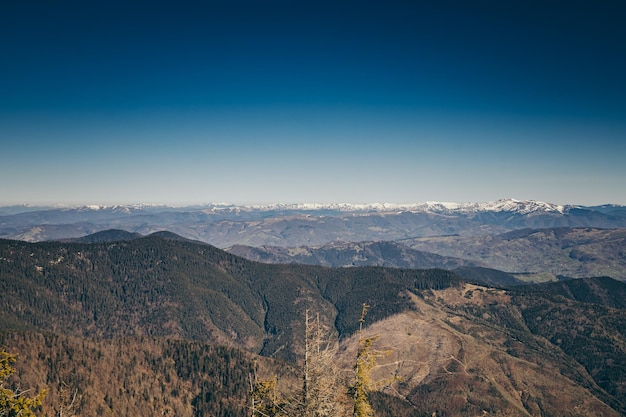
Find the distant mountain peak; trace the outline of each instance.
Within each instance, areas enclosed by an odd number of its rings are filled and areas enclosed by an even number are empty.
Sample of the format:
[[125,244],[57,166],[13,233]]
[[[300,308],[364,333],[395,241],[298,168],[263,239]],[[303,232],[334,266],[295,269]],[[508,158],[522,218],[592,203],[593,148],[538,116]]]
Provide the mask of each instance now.
[[[132,214],[139,211],[194,211],[219,214],[230,214],[251,212],[298,212],[315,214],[323,212],[340,213],[396,213],[400,212],[463,213],[496,212],[513,212],[521,214],[528,214],[537,212],[566,214],[571,208],[587,208],[582,205],[562,205],[534,200],[520,200],[512,198],[504,198],[499,200],[484,202],[466,202],[462,203],[454,202],[432,201],[409,203],[376,202],[368,203],[288,203],[258,204],[234,204],[221,202],[184,206],[179,206],[163,204],[132,204],[110,205],[90,204],[79,206],[62,205],[55,208],[59,210],[85,212],[99,212]],[[17,206],[3,207],[11,214],[37,210],[37,206],[23,205]],[[606,204],[589,208],[601,211],[621,210],[626,207],[618,204]],[[38,209],[52,210],[49,206],[42,206]]]
[[244,211],[279,211],[283,210],[298,211],[314,211],[329,210],[341,212],[396,212],[400,211],[417,212],[451,213],[458,212],[466,213],[489,212],[515,212],[521,214],[527,214],[535,212],[551,212],[563,214],[572,206],[565,206],[533,200],[519,200],[508,198],[491,202],[469,203],[464,203],[429,201],[421,203],[388,203],[380,202],[360,204],[346,203],[307,203],[256,205],[247,205],[211,204],[207,205],[207,209],[215,211],[229,211],[233,210]]
[[478,211],[507,212],[515,212],[521,214],[529,214],[535,212],[551,212],[564,214],[569,206],[565,206],[533,200],[519,200],[508,198],[510,199],[501,199],[494,202],[480,203],[471,203],[463,204],[458,207],[458,211]]

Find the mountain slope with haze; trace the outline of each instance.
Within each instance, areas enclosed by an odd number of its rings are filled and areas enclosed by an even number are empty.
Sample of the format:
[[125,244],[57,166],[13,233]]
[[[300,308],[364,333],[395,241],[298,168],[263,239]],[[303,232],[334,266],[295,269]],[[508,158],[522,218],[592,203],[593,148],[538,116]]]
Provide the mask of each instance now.
[[224,248],[240,244],[252,246],[266,245],[287,247],[318,246],[337,241],[361,242],[366,241],[391,241],[423,237],[458,235],[467,237],[492,235],[525,228],[533,229],[563,227],[626,228],[626,210],[621,206],[608,205],[595,207],[564,206],[534,201],[520,201],[509,199],[486,203],[469,203],[373,204],[358,205],[342,204],[326,205],[316,204],[257,206],[212,205],[188,207],[146,206],[95,206],[36,209],[29,207],[18,213],[15,207],[0,211],[8,214],[0,215],[0,237],[34,242],[79,237],[110,229],[121,229],[144,236],[160,230],[168,230],[184,237],[209,243],[217,247]]

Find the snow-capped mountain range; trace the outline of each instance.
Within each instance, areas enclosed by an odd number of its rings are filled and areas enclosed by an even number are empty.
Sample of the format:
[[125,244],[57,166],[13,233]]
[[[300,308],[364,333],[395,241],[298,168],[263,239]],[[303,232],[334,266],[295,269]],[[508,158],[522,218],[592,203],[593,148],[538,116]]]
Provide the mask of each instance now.
[[[203,205],[181,206],[176,206],[161,204],[100,205],[94,205],[72,206],[68,205],[46,206],[36,206],[26,205],[6,207],[0,207],[0,213],[10,210],[11,214],[44,210],[110,211],[130,214],[137,211],[191,211],[218,212],[252,212],[301,211],[306,212],[325,211],[348,212],[417,212],[450,213],[506,212],[524,214],[536,212],[550,212],[563,213],[571,208],[581,208],[586,206],[576,205],[561,205],[532,200],[501,199],[493,202],[463,203],[430,201],[417,203],[389,203],[381,202],[357,204],[353,203],[279,203],[263,205],[239,205],[227,203],[208,203]],[[612,207],[624,207],[616,205]]]
[[394,240],[441,235],[480,236],[501,233],[524,228],[573,227],[626,228],[626,206],[608,205],[592,207],[570,205],[566,206],[530,200],[502,199],[494,202],[476,203],[459,203],[431,202],[408,204],[376,203],[368,204],[299,204],[237,205],[221,203],[182,207],[162,205],[119,205],[113,206],[91,205],[76,207],[42,207],[22,206],[0,207],[0,238],[37,241],[80,237],[107,229],[119,229],[144,235],[163,230],[222,247],[244,244],[253,246],[270,245],[282,246],[319,245],[335,241],[367,241]]
[[515,212],[521,214],[527,214],[538,211],[563,213],[567,208],[580,206],[563,206],[555,204],[531,200],[500,199],[494,202],[470,203],[436,202],[430,202],[406,204],[388,203],[379,203],[357,204],[343,203],[321,204],[317,203],[238,206],[222,204],[211,204],[206,207],[216,210],[227,210],[231,209],[264,211],[291,210],[313,211],[318,210],[330,210],[342,212],[397,212],[401,211],[416,212],[451,213],[457,212],[464,213],[491,212]]
[[533,200],[520,200],[509,198],[486,202],[463,202],[465,203],[432,201],[413,203],[393,203],[385,202],[363,203],[280,203],[261,205],[240,205],[228,203],[210,203],[194,205],[181,206],[161,204],[90,205],[56,205],[50,206],[20,205],[0,207],[0,215],[15,214],[26,212],[55,210],[78,211],[105,211],[131,214],[138,211],[197,211],[221,213],[228,212],[264,212],[297,211],[307,212],[326,211],[354,213],[363,212],[390,212],[455,213],[506,212],[510,213],[527,214],[538,212],[555,213],[565,213],[572,209],[625,209],[626,205],[606,204],[601,206],[563,205]]

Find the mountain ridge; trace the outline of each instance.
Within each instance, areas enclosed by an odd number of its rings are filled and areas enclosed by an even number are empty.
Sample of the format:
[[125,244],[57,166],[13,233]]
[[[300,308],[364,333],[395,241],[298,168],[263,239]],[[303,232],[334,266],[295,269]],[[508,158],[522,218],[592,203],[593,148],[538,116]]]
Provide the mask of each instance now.
[[626,245],[626,229],[570,228],[558,227],[541,229],[533,228],[519,229],[499,234],[480,236],[465,236],[453,235],[400,239],[396,241],[356,242],[332,242],[322,245],[288,247],[265,245],[260,246],[236,245],[225,250],[253,260],[271,263],[304,263],[314,265],[341,267],[372,265],[413,268],[426,268],[435,267],[454,270],[467,267],[482,267],[503,271],[524,281],[539,279],[557,279],[561,276],[580,278],[592,276],[608,276],[626,281],[626,253],[623,249]]
[[126,206],[68,208],[26,212],[0,216],[0,237],[34,242],[80,237],[108,229],[120,229],[145,235],[162,230],[168,230],[185,238],[202,241],[221,248],[237,245],[261,246],[266,245],[287,247],[320,245],[341,240],[349,242],[378,241],[396,241],[424,237],[456,235],[468,237],[494,235],[526,228],[583,227],[606,228],[626,228],[626,210],[618,206],[599,206],[594,209],[581,206],[564,206],[532,201],[519,201],[510,199],[489,203],[445,204],[429,203],[407,206],[383,204],[375,205],[279,205],[254,207],[215,205],[174,208],[159,206]]
[[520,200],[512,198],[504,198],[495,201],[479,202],[451,202],[431,201],[412,203],[396,203],[386,202],[364,203],[285,203],[263,204],[247,204],[211,203],[191,205],[143,204],[125,204],[103,205],[92,204],[82,205],[64,205],[52,206],[20,205],[0,207],[0,214],[3,208],[15,215],[21,212],[56,210],[98,211],[116,211],[128,213],[141,210],[151,211],[164,210],[189,210],[193,211],[198,210],[222,212],[233,211],[264,211],[268,212],[285,210],[302,211],[323,211],[328,210],[348,212],[388,212],[399,211],[444,212],[468,212],[501,211],[515,212],[527,214],[538,211],[556,212],[563,213],[571,209],[587,209],[609,211],[624,209],[626,205],[608,204],[589,206],[577,204],[557,204],[534,200]]

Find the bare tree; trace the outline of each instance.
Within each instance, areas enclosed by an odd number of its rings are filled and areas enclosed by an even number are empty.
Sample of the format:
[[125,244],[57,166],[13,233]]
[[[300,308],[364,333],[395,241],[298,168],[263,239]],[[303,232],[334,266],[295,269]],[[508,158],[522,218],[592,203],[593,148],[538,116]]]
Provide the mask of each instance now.
[[328,326],[322,325],[319,314],[312,318],[310,316],[307,309],[305,313],[304,340],[304,357],[301,370],[301,389],[291,400],[285,400],[279,397],[276,390],[276,380],[257,381],[251,377],[251,417],[287,416],[292,417],[340,417],[347,416],[347,410],[344,385],[341,380],[338,367],[335,362],[335,357],[338,347],[338,339]]
[[323,325],[318,314],[312,319],[307,309],[305,313],[304,332],[304,358],[301,371],[302,390],[293,398],[287,401],[280,398],[276,390],[276,380],[251,381],[251,403],[252,417],[346,417],[350,414],[354,417],[373,417],[374,413],[368,398],[371,391],[391,382],[394,378],[382,381],[372,381],[371,373],[376,366],[377,358],[388,355],[390,351],[374,350],[373,345],[379,336],[364,337],[363,326],[369,305],[363,304],[358,333],[358,347],[354,365],[354,378],[346,391],[347,382],[340,377],[340,371],[336,361],[338,346],[338,339],[328,326]]
[[58,414],[58,417],[73,417],[76,415],[73,411],[76,405],[76,402],[81,398],[78,394],[78,389],[76,389],[72,392],[66,384],[62,382],[59,395],[60,403]]
[[337,336],[321,323],[319,313],[312,320],[309,316],[309,310],[305,311],[305,354],[302,372],[302,389],[296,415],[300,417],[336,417],[342,415],[345,409],[341,396],[343,392],[339,370],[336,364],[335,358],[338,348]]

